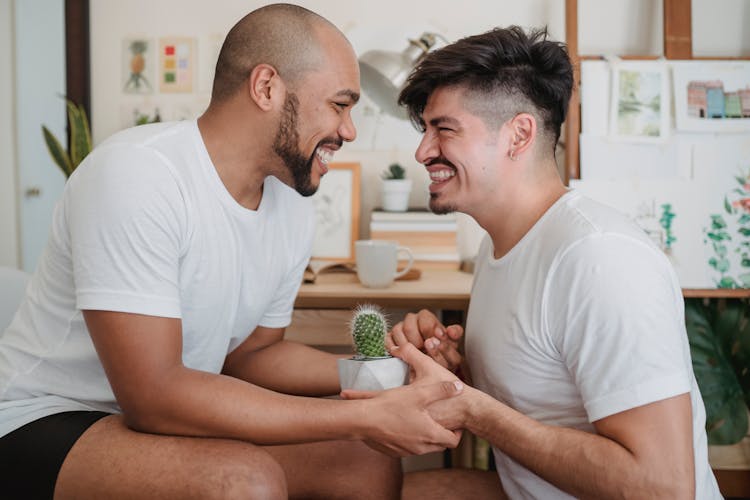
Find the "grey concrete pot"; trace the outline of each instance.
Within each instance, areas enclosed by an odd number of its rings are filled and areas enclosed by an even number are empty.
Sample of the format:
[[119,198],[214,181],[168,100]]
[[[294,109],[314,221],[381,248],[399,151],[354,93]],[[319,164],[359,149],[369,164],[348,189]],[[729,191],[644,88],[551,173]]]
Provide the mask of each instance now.
[[399,358],[390,357],[370,358],[359,359],[355,358],[339,359],[338,364],[339,377],[342,390],[347,389],[374,391],[388,389],[404,385],[408,382],[409,372],[409,366]]

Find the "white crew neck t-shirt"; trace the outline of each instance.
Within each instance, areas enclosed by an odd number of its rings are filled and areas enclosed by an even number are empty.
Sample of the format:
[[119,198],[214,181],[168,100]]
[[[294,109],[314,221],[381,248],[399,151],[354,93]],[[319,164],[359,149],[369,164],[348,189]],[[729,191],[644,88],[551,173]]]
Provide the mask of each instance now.
[[189,368],[219,373],[227,355],[258,326],[285,327],[290,323],[294,301],[311,249],[314,230],[313,204],[272,176],[265,180],[259,209],[250,211],[237,203],[227,191],[209,157],[195,121],[138,126],[116,134],[96,148],[69,179],[61,201],[57,204],[47,247],[16,316],[0,339],[0,436],[43,416],[70,410],[99,410],[118,413],[119,409],[85,325],[81,310],[108,310],[182,319],[183,363]]
[[[722,498],[707,459],[704,406],[693,373],[684,319],[684,304],[680,286],[667,258],[636,225],[612,209],[570,191],[560,198],[507,254],[496,260],[491,240],[486,236],[479,251],[466,328],[466,353],[474,385],[514,409],[542,423],[596,433],[592,422],[622,411],[689,392],[692,404],[696,489],[697,499]],[[571,497],[494,448],[498,473],[510,498],[543,499]]]

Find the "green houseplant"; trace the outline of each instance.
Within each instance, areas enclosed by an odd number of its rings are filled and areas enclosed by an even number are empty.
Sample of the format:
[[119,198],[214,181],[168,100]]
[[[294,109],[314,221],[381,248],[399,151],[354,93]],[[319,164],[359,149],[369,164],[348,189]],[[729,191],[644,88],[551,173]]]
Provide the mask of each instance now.
[[76,168],[92,149],[92,142],[88,119],[85,110],[82,105],[76,105],[71,99],[66,99],[68,127],[69,133],[69,150],[66,149],[50,130],[42,124],[42,131],[46,146],[52,158],[68,179]]
[[411,179],[407,179],[405,170],[399,163],[392,163],[382,174],[382,207],[384,211],[402,212],[408,210],[408,203],[412,185]]
[[748,405],[750,401],[750,303],[743,299],[711,299],[687,298],[685,302],[686,325],[689,339],[694,372],[699,386],[706,410],[706,428],[709,445],[729,445],[739,442],[748,432]]
[[400,386],[405,384],[409,375],[408,365],[401,360],[389,355],[385,346],[385,339],[388,329],[387,321],[382,311],[379,307],[367,304],[358,306],[353,315],[350,325],[351,334],[356,352],[355,356],[351,358],[338,360],[338,366],[341,389],[369,390],[381,390]]

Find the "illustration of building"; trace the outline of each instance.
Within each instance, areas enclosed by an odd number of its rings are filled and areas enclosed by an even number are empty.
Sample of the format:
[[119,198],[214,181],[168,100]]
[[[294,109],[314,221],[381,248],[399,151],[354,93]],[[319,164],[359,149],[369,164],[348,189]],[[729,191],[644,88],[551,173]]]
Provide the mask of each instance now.
[[687,86],[688,116],[694,118],[750,118],[750,86],[730,92],[725,92],[723,82],[719,80],[709,81],[690,81]]
[[725,99],[724,108],[724,113],[725,117],[730,118],[742,118],[742,110],[740,97],[738,92],[734,92],[726,92],[724,95]]
[[743,118],[750,118],[750,86],[743,89],[737,90],[740,100],[741,110],[741,114]]

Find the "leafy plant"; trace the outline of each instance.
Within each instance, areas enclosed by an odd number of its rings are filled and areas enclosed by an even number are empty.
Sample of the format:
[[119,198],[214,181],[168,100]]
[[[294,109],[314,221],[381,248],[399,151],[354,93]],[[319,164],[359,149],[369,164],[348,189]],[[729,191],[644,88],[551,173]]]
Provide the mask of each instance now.
[[381,309],[374,305],[367,304],[358,306],[354,313],[351,323],[351,331],[354,344],[357,354],[354,358],[361,359],[390,357],[385,346],[385,339],[388,329],[387,321]]
[[54,161],[60,168],[68,179],[76,168],[92,149],[92,142],[88,119],[85,110],[82,105],[77,105],[69,99],[66,99],[70,150],[66,150],[55,136],[46,126],[42,125],[42,131],[45,142],[50,155]]
[[748,433],[748,405],[750,401],[750,305],[746,300],[738,299],[714,300],[686,299],[685,304],[686,327],[690,344],[693,368],[706,409],[706,428],[709,444],[725,445],[737,443]]
[[672,205],[669,203],[661,204],[662,212],[659,222],[665,233],[664,251],[669,252],[672,248],[672,244],[677,240],[672,231],[672,222],[676,214],[672,210]]
[[402,180],[406,178],[406,171],[399,163],[394,163],[389,166],[387,170],[383,171],[382,178],[386,180]]
[[[719,275],[715,285],[719,288],[745,288],[750,287],[750,172],[734,176],[738,186],[726,195],[724,199],[724,211],[728,219],[732,221],[737,233],[734,239],[727,222],[723,214],[710,214],[711,221],[710,226],[704,229],[704,244],[711,245],[714,255],[709,259],[708,263]],[[730,250],[739,256],[739,268],[738,274],[732,275],[732,256]]]

